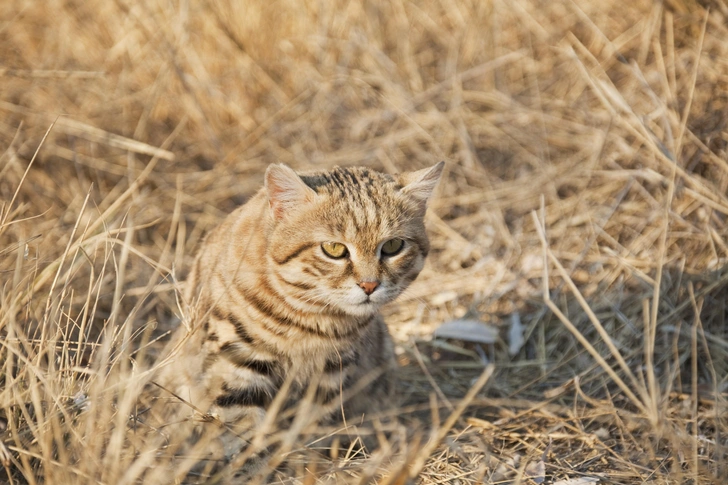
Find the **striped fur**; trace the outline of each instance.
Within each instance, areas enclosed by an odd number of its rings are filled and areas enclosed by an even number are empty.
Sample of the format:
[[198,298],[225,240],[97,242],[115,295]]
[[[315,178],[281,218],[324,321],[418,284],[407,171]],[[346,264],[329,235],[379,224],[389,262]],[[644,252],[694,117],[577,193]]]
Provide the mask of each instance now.
[[[249,426],[262,416],[284,380],[292,380],[295,401],[315,382],[315,394],[322,404],[339,398],[341,392],[377,374],[361,393],[345,402],[342,409],[350,417],[386,406],[392,399],[393,384],[389,370],[395,365],[391,337],[377,309],[398,296],[419,274],[429,249],[424,223],[426,204],[439,179],[443,163],[427,169],[392,177],[366,168],[342,168],[300,175],[284,165],[272,165],[266,173],[266,185],[250,200],[227,217],[203,242],[187,282],[186,299],[191,309],[191,332],[182,326],[170,347],[178,350],[163,379],[175,393],[198,408],[219,416],[229,427]],[[337,258],[327,255],[321,244],[334,241],[346,246],[345,256]],[[403,245],[393,253],[384,254],[382,244],[392,239],[402,239]]]

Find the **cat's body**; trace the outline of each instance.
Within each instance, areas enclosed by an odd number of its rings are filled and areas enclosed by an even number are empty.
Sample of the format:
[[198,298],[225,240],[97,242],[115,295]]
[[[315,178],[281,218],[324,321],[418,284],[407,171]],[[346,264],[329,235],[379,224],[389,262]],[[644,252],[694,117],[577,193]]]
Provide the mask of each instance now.
[[[168,388],[200,410],[215,415],[234,429],[258,424],[284,381],[291,381],[289,401],[298,399],[314,384],[316,402],[341,401],[346,419],[383,408],[391,399],[393,388],[392,369],[395,365],[392,341],[377,308],[398,296],[420,272],[429,248],[423,221],[427,202],[442,172],[442,162],[432,168],[394,177],[362,168],[336,168],[331,171],[300,175],[283,165],[272,165],[266,172],[266,186],[245,204],[229,215],[204,241],[187,282],[186,300],[191,309],[191,328],[180,328],[171,347],[176,349],[175,362],[166,369],[163,380]],[[340,392],[359,388],[360,392],[343,402]]]

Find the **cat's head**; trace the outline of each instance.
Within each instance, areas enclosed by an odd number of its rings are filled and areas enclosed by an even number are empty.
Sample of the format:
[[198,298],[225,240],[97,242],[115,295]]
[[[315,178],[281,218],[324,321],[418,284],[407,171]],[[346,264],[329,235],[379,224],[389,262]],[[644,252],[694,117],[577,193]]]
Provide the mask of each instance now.
[[423,225],[427,202],[441,177],[444,161],[427,169],[391,176],[361,167],[343,168],[337,167],[330,171],[299,175],[286,165],[271,165],[266,172],[266,185],[272,229],[268,247],[268,256],[273,282],[290,303],[305,311],[336,312],[359,316],[375,313],[381,305],[393,300],[414,280],[422,269],[430,245]]

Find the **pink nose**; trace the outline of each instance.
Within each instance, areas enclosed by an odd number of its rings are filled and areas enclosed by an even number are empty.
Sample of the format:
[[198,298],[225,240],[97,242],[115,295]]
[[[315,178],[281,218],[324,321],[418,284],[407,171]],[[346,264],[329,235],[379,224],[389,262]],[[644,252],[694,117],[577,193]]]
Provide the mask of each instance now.
[[379,281],[365,281],[359,283],[358,286],[363,289],[363,290],[366,294],[367,295],[371,295],[379,285]]

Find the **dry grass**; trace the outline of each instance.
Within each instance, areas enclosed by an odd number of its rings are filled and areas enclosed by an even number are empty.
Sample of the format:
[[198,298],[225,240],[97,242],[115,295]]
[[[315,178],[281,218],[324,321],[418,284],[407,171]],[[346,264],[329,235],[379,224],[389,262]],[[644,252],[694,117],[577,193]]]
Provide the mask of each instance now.
[[[8,425],[0,446],[1,480],[13,483],[175,483],[193,463],[171,456],[181,439],[174,423],[153,429],[140,405],[163,339],[178,320],[177,293],[201,236],[259,186],[265,165],[279,160],[301,169],[358,163],[393,172],[449,161],[430,219],[433,253],[420,279],[386,314],[401,351],[404,406],[397,430],[370,456],[317,457],[284,432],[277,438],[288,464],[269,478],[276,483],[546,483],[583,478],[583,483],[725,483],[728,479],[728,331],[726,324],[728,241],[728,6],[723,0],[547,1],[313,1],[247,2],[7,0],[0,3],[0,345],[0,402]],[[468,314],[502,329],[503,340],[485,349],[461,342],[433,345],[430,334],[442,322]],[[514,356],[507,352],[512,316],[520,316],[526,341]]]

